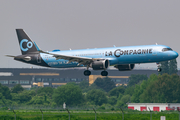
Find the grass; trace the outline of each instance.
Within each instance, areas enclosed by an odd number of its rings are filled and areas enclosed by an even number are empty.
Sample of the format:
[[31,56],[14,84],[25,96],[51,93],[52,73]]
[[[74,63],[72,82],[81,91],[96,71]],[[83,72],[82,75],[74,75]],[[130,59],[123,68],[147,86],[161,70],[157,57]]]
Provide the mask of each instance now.
[[[16,114],[16,120],[42,120],[42,114],[40,111],[36,110],[15,110]],[[65,111],[45,111],[44,109],[43,114],[43,119],[46,120],[68,120],[69,118],[69,114]],[[150,112],[129,111],[125,111],[124,116],[124,120],[150,120]],[[107,111],[109,112],[102,111],[97,111],[97,120],[122,120],[122,113],[119,111]],[[69,111],[71,112],[70,115],[71,120],[95,120],[95,115],[94,111]],[[152,112],[152,120],[160,120],[160,116],[166,116],[166,119],[169,120],[179,120],[179,113],[176,111],[172,111],[170,112]],[[14,120],[15,118],[13,111],[7,110],[1,110],[0,113],[0,120]]]

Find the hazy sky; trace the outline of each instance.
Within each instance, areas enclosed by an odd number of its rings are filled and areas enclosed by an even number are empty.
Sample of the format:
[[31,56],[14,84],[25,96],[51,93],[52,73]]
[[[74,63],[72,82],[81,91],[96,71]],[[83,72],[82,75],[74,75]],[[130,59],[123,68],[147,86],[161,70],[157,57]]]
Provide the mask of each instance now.
[[[17,55],[21,54],[15,30],[17,28],[22,28],[26,31],[33,41],[35,41],[42,50],[49,51],[55,49],[66,50],[70,48],[75,49],[94,48],[118,46],[146,45],[158,43],[169,46],[180,54],[180,0],[0,0],[0,42],[1,40],[0,49],[0,59],[1,57],[0,67],[28,67],[33,66],[15,61],[11,58],[8,58],[3,55]],[[180,67],[180,57],[176,60],[179,62],[178,67]],[[155,63],[147,65],[156,67]]]

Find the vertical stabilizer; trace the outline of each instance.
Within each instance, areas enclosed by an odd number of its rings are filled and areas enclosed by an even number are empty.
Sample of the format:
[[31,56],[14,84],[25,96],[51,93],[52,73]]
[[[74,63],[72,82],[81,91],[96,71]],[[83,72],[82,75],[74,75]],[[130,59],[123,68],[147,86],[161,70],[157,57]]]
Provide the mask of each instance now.
[[24,31],[23,29],[16,29],[16,31],[19,42],[20,48],[23,56],[24,55],[29,53],[33,53],[38,51],[37,50],[36,47],[32,41]]

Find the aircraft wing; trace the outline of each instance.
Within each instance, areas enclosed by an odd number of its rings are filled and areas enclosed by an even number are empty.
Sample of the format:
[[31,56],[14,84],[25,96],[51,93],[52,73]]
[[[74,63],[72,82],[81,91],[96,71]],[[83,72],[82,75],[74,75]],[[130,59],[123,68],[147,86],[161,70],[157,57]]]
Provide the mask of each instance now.
[[56,58],[56,60],[60,59],[69,60],[68,64],[69,63],[74,62],[78,62],[80,66],[80,64],[87,65],[91,65],[89,64],[95,60],[101,59],[99,58],[90,58],[86,57],[72,56],[65,55],[52,53],[47,52],[40,50],[41,53],[46,53],[47,54],[54,55],[52,56]]

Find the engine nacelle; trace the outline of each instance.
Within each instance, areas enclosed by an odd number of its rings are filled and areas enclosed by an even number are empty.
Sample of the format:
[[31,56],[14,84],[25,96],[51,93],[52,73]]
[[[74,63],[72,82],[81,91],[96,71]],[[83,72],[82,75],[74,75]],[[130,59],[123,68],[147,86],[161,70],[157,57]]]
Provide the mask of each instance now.
[[98,61],[94,61],[91,63],[91,67],[94,69],[92,70],[103,70],[108,68],[109,66],[109,60],[96,60]]
[[126,65],[119,65],[113,66],[116,68],[120,71],[128,71],[134,69],[135,65],[136,64],[128,64]]

